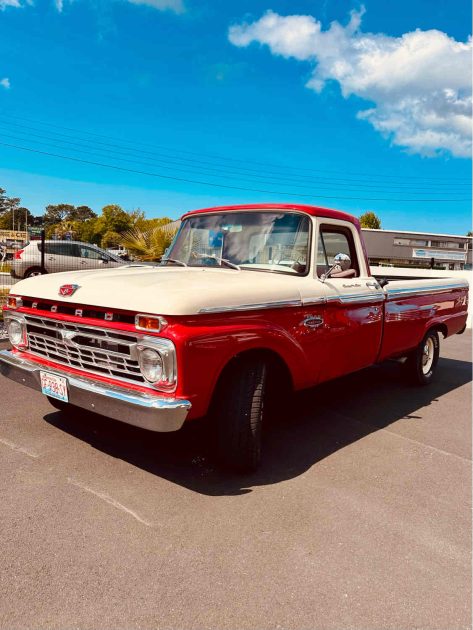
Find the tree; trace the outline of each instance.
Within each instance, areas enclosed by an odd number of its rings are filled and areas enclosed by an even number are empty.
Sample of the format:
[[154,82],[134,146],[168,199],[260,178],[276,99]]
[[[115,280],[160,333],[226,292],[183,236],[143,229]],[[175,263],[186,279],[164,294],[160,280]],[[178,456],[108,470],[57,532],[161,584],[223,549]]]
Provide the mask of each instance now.
[[7,212],[11,211],[19,206],[20,202],[20,198],[13,198],[7,197],[5,189],[0,188],[0,216],[4,215]]
[[96,213],[88,206],[78,206],[73,208],[69,213],[67,219],[73,221],[84,221],[95,218],[97,217]]
[[48,205],[45,210],[44,221],[46,226],[54,224],[59,223],[65,219],[69,219],[69,214],[76,208],[72,205],[68,204],[58,204],[56,205]]
[[36,219],[26,207],[16,207],[5,211],[0,216],[0,229],[11,230],[25,230],[27,225],[31,225],[34,224]]
[[362,215],[360,217],[360,223],[362,228],[377,229],[381,229],[381,221],[379,217],[375,213],[371,211],[367,211]]
[[121,243],[122,235],[109,229],[103,236],[101,240],[101,247],[105,249],[110,248],[116,248]]
[[157,226],[145,232],[138,228],[134,228],[122,235],[121,244],[132,254],[141,260],[146,261],[156,261],[160,259],[171,243],[177,229],[169,229],[165,226]]
[[466,235],[467,237],[471,237],[473,236],[473,232],[472,231],[468,231]]

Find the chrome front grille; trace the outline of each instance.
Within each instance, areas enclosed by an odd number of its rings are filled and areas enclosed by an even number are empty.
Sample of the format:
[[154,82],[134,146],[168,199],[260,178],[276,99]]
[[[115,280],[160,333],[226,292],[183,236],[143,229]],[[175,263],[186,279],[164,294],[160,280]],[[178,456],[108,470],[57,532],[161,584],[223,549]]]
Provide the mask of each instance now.
[[141,383],[146,382],[140,371],[136,347],[138,341],[137,336],[119,331],[98,328],[27,315],[26,321],[29,347],[28,351],[34,354],[64,365],[109,377]]

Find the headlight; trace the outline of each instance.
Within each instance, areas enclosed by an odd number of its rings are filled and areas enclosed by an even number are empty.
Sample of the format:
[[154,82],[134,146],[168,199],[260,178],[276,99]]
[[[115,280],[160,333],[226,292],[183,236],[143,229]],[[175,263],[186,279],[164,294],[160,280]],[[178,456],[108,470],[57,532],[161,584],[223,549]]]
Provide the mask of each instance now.
[[161,355],[156,351],[150,348],[145,348],[140,352],[139,361],[140,368],[145,379],[151,383],[157,383],[162,379],[163,373],[163,363]]
[[14,318],[9,318],[7,321],[7,330],[9,339],[12,345],[17,348],[26,348],[28,344],[27,343],[27,339],[25,323],[21,320]]

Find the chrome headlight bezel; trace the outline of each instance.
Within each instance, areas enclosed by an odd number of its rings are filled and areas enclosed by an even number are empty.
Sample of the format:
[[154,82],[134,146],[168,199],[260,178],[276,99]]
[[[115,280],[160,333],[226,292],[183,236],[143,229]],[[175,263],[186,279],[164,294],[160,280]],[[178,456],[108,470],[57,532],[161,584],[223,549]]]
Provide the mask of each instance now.
[[[13,347],[19,350],[24,350],[28,348],[28,340],[26,324],[26,319],[21,315],[16,313],[11,315],[8,311],[4,313],[5,323],[9,340]],[[12,332],[12,328],[18,326],[16,335]]]
[[[164,391],[173,391],[176,389],[177,381],[176,356],[176,351],[173,342],[168,339],[149,337],[144,337],[137,342],[136,350],[138,354],[138,361],[141,373],[148,383],[157,389]],[[142,368],[142,354],[147,350],[153,351],[160,357],[162,368],[159,380],[153,381],[148,379]]]

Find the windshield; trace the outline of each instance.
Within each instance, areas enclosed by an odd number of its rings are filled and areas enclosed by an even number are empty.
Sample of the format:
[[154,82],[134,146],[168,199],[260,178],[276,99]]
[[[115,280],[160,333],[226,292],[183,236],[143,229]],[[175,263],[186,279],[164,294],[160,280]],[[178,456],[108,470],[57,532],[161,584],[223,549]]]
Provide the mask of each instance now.
[[242,268],[304,275],[308,269],[308,256],[310,221],[308,216],[294,212],[275,212],[248,211],[191,216],[184,220],[174,241],[163,259],[162,264],[184,264],[188,266],[222,267],[229,268],[237,266]]

